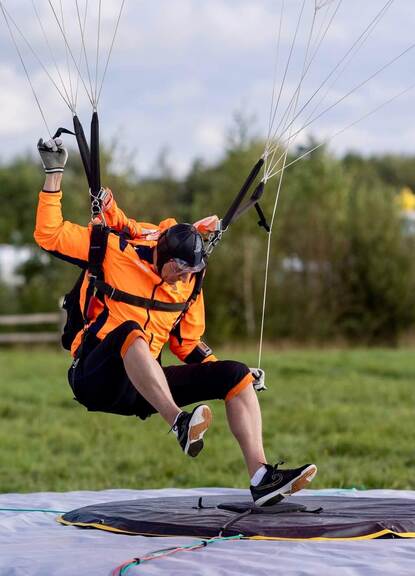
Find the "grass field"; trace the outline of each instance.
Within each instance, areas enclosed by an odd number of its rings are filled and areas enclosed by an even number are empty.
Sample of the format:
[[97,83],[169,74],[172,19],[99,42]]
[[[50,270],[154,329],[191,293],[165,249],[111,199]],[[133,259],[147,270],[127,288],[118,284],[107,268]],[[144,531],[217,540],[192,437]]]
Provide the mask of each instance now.
[[[164,422],[156,415],[145,422],[136,419],[88,412],[73,400],[66,378],[68,358],[64,353],[38,349],[16,350],[2,349],[0,356],[0,492],[63,491],[84,489],[218,486],[247,487],[247,479],[238,447],[228,431],[222,402],[213,402],[214,424],[208,435],[205,449],[195,461],[184,457]],[[284,459],[293,467],[313,460],[318,466],[319,473],[312,487],[402,488],[415,489],[415,353],[409,350],[277,351],[265,353],[264,362],[269,390],[259,396],[263,412],[265,446],[270,460]],[[255,352],[226,355],[255,365]]]

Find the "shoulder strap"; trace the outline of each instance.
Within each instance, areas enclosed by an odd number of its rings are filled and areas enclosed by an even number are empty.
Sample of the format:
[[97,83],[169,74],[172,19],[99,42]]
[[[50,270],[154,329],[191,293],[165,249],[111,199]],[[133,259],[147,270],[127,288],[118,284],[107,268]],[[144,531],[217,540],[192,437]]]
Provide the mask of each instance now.
[[90,238],[90,243],[88,257],[88,273],[89,283],[87,289],[83,313],[85,323],[88,323],[88,310],[90,302],[95,290],[97,280],[103,280],[103,274],[102,265],[105,257],[110,229],[100,224],[96,224],[92,226]]
[[97,277],[102,274],[102,265],[105,257],[110,229],[102,225],[98,224],[93,226],[91,232],[88,259],[88,270],[90,274]]

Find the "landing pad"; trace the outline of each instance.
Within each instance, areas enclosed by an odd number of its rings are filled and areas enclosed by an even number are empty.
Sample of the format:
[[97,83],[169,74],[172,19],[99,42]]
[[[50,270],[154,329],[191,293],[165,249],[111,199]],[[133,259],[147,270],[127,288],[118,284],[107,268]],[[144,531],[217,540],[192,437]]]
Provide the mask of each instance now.
[[258,508],[254,506],[249,496],[237,501],[231,496],[210,496],[200,499],[191,496],[108,502],[76,509],[58,518],[61,523],[74,526],[96,528],[120,533],[153,536],[187,536],[197,538],[210,538],[218,536],[235,536],[239,534],[246,538],[286,540],[405,538],[415,538],[415,501],[408,499],[364,497],[356,499],[345,496],[315,496],[292,496],[271,507]]

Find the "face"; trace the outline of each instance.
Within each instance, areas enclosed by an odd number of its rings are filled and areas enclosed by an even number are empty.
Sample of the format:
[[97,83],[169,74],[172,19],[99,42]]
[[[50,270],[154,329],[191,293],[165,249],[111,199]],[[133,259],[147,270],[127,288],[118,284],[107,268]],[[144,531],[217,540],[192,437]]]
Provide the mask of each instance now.
[[187,272],[183,272],[173,260],[166,263],[163,267],[161,271],[161,277],[167,284],[174,285],[177,281],[188,282],[190,274]]

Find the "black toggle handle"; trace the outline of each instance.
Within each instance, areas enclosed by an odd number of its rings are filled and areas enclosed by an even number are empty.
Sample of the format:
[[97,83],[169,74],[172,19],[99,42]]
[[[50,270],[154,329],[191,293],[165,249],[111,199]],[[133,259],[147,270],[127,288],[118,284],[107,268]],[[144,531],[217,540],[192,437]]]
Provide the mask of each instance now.
[[254,205],[254,206],[260,219],[258,223],[259,226],[264,228],[269,234],[271,232],[270,227],[267,221],[264,213],[261,207],[257,201]]
[[61,128],[58,128],[53,137],[53,139],[59,138],[60,137],[62,133],[70,134],[71,135],[75,135],[75,133],[63,127],[59,127]]

